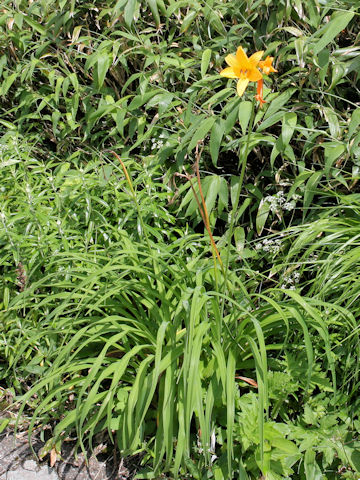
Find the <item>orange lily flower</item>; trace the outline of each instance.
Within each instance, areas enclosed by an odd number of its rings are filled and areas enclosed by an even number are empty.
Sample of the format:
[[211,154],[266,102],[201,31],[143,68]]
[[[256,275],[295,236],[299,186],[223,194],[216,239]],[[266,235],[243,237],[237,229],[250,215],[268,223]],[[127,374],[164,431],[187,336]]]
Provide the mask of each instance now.
[[241,45],[237,50],[236,55],[229,54],[225,59],[226,63],[230,66],[219,72],[222,76],[233,79],[238,78],[237,88],[237,92],[240,97],[242,96],[249,82],[252,81],[256,82],[262,79],[262,73],[256,68],[260,61],[263,51],[256,52],[248,58]]
[[277,70],[273,68],[272,63],[274,59],[274,57],[267,56],[265,60],[264,61],[260,61],[258,65],[261,70],[267,75],[272,72],[277,72]]

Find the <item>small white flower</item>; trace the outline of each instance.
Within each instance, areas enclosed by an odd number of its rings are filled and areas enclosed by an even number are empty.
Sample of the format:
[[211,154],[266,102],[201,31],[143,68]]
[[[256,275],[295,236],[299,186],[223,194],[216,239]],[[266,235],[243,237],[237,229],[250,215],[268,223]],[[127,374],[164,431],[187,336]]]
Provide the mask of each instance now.
[[283,209],[289,211],[290,211],[294,209],[295,207],[295,203],[293,202],[286,202],[285,204],[284,202]]

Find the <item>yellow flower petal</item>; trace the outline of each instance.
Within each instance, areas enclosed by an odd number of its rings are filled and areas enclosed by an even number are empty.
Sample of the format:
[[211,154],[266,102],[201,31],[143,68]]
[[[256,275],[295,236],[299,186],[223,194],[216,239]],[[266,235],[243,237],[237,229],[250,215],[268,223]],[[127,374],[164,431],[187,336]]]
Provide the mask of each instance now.
[[258,51],[251,55],[249,59],[250,64],[254,67],[256,67],[260,60],[264,52],[265,51]]
[[252,69],[247,72],[247,78],[251,81],[258,81],[263,78],[261,73],[259,70],[255,69]]
[[225,57],[225,59],[226,63],[231,67],[239,67],[239,63],[237,59],[234,55],[230,54]]
[[232,78],[230,79],[238,78],[238,75],[235,73],[233,68],[232,67],[228,67],[224,69],[220,72],[221,77],[222,76],[223,76],[227,78]]
[[237,93],[239,96],[240,97],[242,96],[249,82],[249,79],[247,78],[241,78],[243,79],[239,79],[237,85]]
[[248,70],[250,67],[251,69],[251,63],[250,65],[249,60],[245,52],[241,46],[239,47],[238,48],[236,54],[236,58],[238,62],[239,66],[241,70]]

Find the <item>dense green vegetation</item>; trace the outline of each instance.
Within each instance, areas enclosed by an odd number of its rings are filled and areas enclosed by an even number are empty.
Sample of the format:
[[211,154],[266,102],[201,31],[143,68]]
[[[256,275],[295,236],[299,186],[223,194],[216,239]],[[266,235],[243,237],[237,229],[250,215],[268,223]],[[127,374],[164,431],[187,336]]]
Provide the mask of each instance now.
[[[358,479],[360,474],[359,364],[360,258],[360,108],[359,83],[360,55],[360,10],[357,0],[100,0],[4,0],[0,13],[0,270],[0,341],[1,403],[13,416],[2,415],[0,430],[19,422],[31,432],[40,425],[50,436],[42,453],[61,453],[61,444],[70,436],[76,437],[80,448],[94,447],[105,432],[123,457],[137,455],[136,478],[255,479]],[[236,93],[236,81],[219,76],[227,57],[241,45],[249,54],[260,50],[273,57],[277,72],[264,76],[264,107],[253,100],[257,85],[251,81],[241,99]]]

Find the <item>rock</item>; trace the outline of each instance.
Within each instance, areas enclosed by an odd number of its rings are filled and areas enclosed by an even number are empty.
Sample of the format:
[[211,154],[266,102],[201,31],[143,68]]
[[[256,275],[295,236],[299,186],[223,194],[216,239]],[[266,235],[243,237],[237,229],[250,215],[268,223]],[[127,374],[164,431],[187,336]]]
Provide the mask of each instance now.
[[39,469],[37,462],[33,460],[25,460],[23,464],[23,468],[26,470],[33,471],[37,471],[38,467]]
[[[16,439],[11,429],[0,434],[0,480],[108,480],[118,478],[115,473],[111,462],[103,462],[99,460],[89,452],[89,462],[87,466],[85,463],[85,457],[81,454],[75,459],[73,453],[74,444],[65,442],[62,446],[62,459],[56,462],[55,468],[50,468],[45,464],[40,464],[32,457],[33,453],[28,443],[27,438],[23,435]],[[33,447],[37,453],[43,445],[38,439],[34,438],[33,443]]]
[[47,466],[43,466],[38,469],[37,463],[31,460],[23,463],[26,464],[30,464],[30,466],[35,463],[35,470],[30,470],[23,468],[19,468],[15,470],[7,472],[6,480],[59,480],[57,475],[55,471]]

